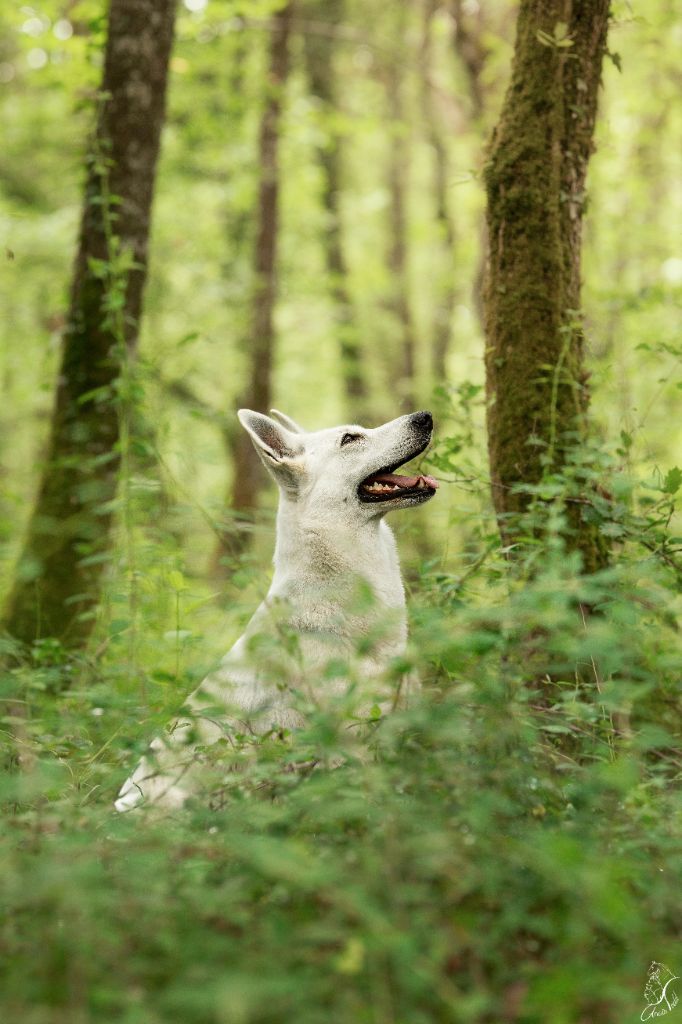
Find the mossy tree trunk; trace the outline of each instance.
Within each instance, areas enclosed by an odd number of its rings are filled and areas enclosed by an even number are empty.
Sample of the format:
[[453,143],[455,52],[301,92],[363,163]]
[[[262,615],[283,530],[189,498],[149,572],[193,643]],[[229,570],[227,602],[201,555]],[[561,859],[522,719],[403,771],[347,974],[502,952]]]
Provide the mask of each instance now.
[[123,368],[136,347],[145,278],[152,198],[165,104],[168,65],[172,45],[176,0],[111,0],[99,111],[89,158],[83,211],[49,442],[42,478],[4,622],[7,632],[24,641],[50,635],[74,645],[84,642],[90,632],[109,550],[113,508],[119,478]]
[[[516,487],[537,484],[547,467],[560,472],[571,447],[584,436],[589,398],[584,365],[584,338],[580,308],[581,224],[585,206],[585,180],[593,139],[603,55],[605,54],[610,0],[521,0],[511,80],[494,137],[485,176],[489,251],[485,293],[486,361],[488,404],[488,437],[494,502],[503,538],[512,542],[520,537],[518,516],[527,506],[529,498]],[[569,503],[568,547],[581,552],[585,571],[594,570],[605,562],[605,547],[595,527],[582,519],[579,502]]]
[[[342,145],[339,130],[332,125],[326,128],[326,137],[319,147],[319,160],[323,178],[322,199],[326,216],[325,252],[330,291],[334,303],[347,415],[354,422],[364,422],[368,415],[367,400],[368,394],[363,365],[363,356],[358,329],[348,288],[348,275],[344,250],[340,204],[342,180]],[[319,14],[323,30],[317,30],[314,24],[304,35],[305,56],[311,92],[320,101],[322,117],[332,115],[337,108],[336,77],[334,62],[335,48],[333,30],[343,22],[345,0],[318,0],[309,9],[313,16]]]
[[[256,216],[257,221],[253,268],[254,274],[250,333],[247,340],[248,354],[247,380],[239,400],[240,406],[267,413],[272,403],[272,378],[275,337],[274,316],[277,292],[277,254],[279,227],[279,195],[280,183],[279,150],[282,103],[289,69],[289,44],[294,4],[289,3],[274,15],[268,62],[268,89],[260,125],[258,160],[260,176]],[[257,508],[258,498],[264,479],[264,473],[247,433],[243,430],[236,430],[233,454],[233,477],[231,507],[240,513],[250,514]],[[243,532],[238,536],[224,539],[214,565],[219,567],[221,554],[236,553],[247,538]]]

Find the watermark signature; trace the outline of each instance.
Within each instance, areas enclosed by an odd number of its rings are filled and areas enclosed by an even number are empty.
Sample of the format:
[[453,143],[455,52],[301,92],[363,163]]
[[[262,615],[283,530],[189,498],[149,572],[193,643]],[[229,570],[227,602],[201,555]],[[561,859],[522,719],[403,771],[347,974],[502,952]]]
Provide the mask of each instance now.
[[648,970],[648,976],[644,992],[647,1004],[641,1014],[640,1020],[644,1021],[663,1016],[670,1012],[678,1003],[678,997],[673,987],[674,982],[679,978],[663,963],[653,961]]

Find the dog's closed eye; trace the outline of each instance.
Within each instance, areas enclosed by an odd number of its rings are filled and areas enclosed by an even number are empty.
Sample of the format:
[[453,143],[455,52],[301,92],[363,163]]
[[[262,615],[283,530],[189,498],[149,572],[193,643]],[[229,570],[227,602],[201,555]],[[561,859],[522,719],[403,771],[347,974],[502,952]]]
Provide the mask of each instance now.
[[346,445],[360,440],[364,440],[364,435],[356,433],[345,433],[342,437],[340,443],[341,448]]

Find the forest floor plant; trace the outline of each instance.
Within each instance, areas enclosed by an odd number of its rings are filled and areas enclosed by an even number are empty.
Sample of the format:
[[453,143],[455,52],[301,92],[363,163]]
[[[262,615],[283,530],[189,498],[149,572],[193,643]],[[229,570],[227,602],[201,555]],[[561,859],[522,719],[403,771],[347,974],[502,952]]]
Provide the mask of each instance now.
[[[396,1022],[619,1022],[640,1019],[649,964],[658,961],[680,970],[680,952],[680,717],[680,539],[671,533],[678,470],[636,486],[598,453],[581,448],[562,475],[544,479],[527,514],[527,543],[512,566],[492,534],[473,535],[457,576],[428,561],[412,604],[411,647],[392,669],[418,668],[425,687],[417,706],[385,717],[370,713],[373,758],[363,764],[349,738],[347,703],[312,714],[297,737],[263,737],[248,774],[231,771],[237,754],[216,744],[205,772],[213,806],[197,800],[181,812],[145,818],[114,815],[111,803],[128,764],[200,674],[198,647],[180,652],[192,615],[184,581],[165,579],[173,637],[168,641],[140,552],[139,668],[146,676],[146,701],[124,671],[125,630],[114,631],[108,647],[75,656],[44,639],[15,657],[2,682],[4,699],[25,702],[25,759],[0,779],[5,825],[0,843],[0,887],[3,908],[0,1011],[4,1020],[38,1024],[122,1021],[126,1024],[321,1021]],[[616,545],[611,567],[588,576],[563,545],[563,509],[587,474],[602,481],[608,472],[608,499],[585,510]],[[339,758],[346,761],[336,770],[286,772],[290,760]],[[431,465],[457,469],[457,436],[438,448]],[[547,680],[539,701],[535,680]]]

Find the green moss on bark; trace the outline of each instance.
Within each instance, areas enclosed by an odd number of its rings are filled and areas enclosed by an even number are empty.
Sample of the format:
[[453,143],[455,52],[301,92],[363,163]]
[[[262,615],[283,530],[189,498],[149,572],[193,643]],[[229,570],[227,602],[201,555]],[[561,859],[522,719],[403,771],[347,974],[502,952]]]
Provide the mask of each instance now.
[[[591,151],[603,54],[606,47],[609,0],[521,0],[512,77],[493,139],[486,175],[489,252],[485,297],[486,358],[489,448],[494,502],[503,535],[513,542],[519,535],[518,515],[527,505],[528,497],[514,489],[519,485],[537,483],[542,477],[548,451],[553,457],[553,470],[561,470],[569,446],[585,435],[585,419],[589,398],[583,360],[583,335],[580,319],[580,246],[586,172]],[[571,511],[568,544],[582,552],[585,569],[593,569],[604,563],[605,551],[594,526],[582,522],[577,511]]]

